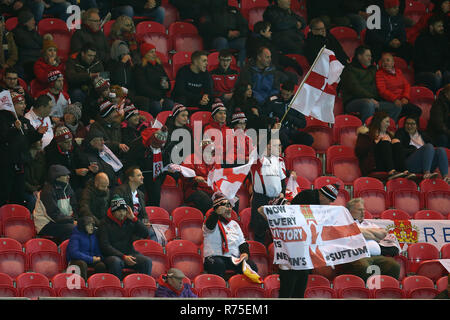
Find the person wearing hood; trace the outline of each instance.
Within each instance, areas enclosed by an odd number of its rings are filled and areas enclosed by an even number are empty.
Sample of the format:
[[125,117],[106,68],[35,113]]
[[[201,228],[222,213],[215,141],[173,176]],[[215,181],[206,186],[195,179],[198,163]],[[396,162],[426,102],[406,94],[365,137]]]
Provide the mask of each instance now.
[[100,27],[101,25],[101,20],[99,14],[99,10],[96,8],[90,8],[82,14],[81,28],[75,31],[71,38],[71,54],[79,52],[83,47],[87,43],[92,43],[96,49],[98,61],[102,61],[106,64],[110,58],[110,47],[107,39]]
[[40,200],[43,206],[43,210],[34,210],[34,220],[37,234],[41,236],[53,236],[58,244],[68,239],[71,235],[78,215],[78,205],[75,193],[69,183],[70,179],[70,172],[66,167],[59,165],[51,165],[48,171],[48,180],[45,184],[40,194]]
[[344,108],[346,113],[357,112],[363,124],[364,122],[377,111],[385,111],[396,122],[402,109],[393,103],[381,100],[376,85],[376,77],[377,67],[372,61],[372,53],[370,48],[364,45],[360,45],[355,51],[352,61],[344,69],[341,76],[340,89],[342,93]]
[[242,231],[238,223],[231,218],[232,207],[228,199],[221,192],[217,192],[212,196],[213,206],[207,213],[205,221],[203,225],[204,245],[203,251],[204,257],[204,268],[207,273],[214,274],[224,277],[226,270],[231,270],[238,274],[242,274],[242,263],[235,265],[232,258],[242,259],[257,273],[257,266],[253,261],[249,260],[250,256],[249,244],[245,239]]
[[104,262],[102,262],[103,258],[100,249],[98,239],[96,233],[96,224],[92,216],[84,216],[78,219],[77,227],[74,228],[68,244],[66,258],[69,266],[75,265],[80,268],[81,275],[86,282],[88,278],[87,273],[89,267],[94,269],[94,273],[102,273],[106,272],[106,266]]
[[123,198],[115,197],[111,201],[110,208],[108,209],[107,216],[103,219],[98,232],[99,243],[101,252],[104,257],[104,261],[108,268],[109,272],[122,280],[122,269],[126,267],[134,269],[139,273],[151,275],[152,265],[152,260],[136,251],[133,246],[133,242],[137,239],[147,239],[149,236],[148,228],[134,215],[132,209],[128,206]]
[[190,285],[188,283],[184,283],[183,280],[185,277],[184,273],[180,270],[175,268],[170,268],[167,273],[161,275],[158,280],[158,287],[155,293],[155,297],[176,298],[197,298],[198,296],[192,292]]
[[89,171],[84,178],[84,184],[89,179],[99,172],[103,172],[107,174],[110,182],[110,187],[114,187],[118,185],[118,178],[123,166],[121,162],[110,149],[105,146],[104,136],[103,133],[95,129],[91,129],[83,142],[80,154],[78,165],[79,168],[88,168]]

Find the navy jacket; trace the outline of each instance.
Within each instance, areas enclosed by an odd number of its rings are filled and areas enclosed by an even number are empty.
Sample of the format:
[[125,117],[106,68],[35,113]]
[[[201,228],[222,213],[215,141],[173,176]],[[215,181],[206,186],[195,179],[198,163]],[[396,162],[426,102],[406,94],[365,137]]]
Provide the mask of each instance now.
[[72,235],[69,241],[67,248],[66,254],[67,262],[70,262],[72,260],[82,260],[89,264],[93,264],[93,256],[101,257],[101,254],[97,237],[95,233],[90,235],[85,232],[80,231],[77,226],[73,230]]

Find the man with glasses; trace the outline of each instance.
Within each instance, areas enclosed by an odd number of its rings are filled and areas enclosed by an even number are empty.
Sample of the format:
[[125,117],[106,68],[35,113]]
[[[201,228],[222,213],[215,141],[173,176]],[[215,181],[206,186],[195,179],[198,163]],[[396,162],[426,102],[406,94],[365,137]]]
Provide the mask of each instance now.
[[331,33],[327,31],[324,22],[319,18],[313,18],[310,23],[310,30],[305,41],[305,55],[311,65],[323,46],[326,45],[326,48],[334,52],[337,59],[344,65],[350,62],[350,60],[339,42]]
[[110,58],[110,47],[106,38],[104,34],[101,29],[101,20],[99,14],[99,10],[95,8],[91,8],[85,12],[82,16],[82,23],[81,28],[76,31],[73,35],[71,39],[71,54],[75,53],[80,51],[83,46],[87,43],[92,43],[96,50],[97,54],[97,58],[105,64]]
[[232,55],[230,51],[226,49],[220,51],[219,56],[219,66],[215,69],[211,71],[211,74],[214,85],[213,92],[214,96],[221,99],[222,101],[227,102],[232,98],[235,85],[239,77],[239,71],[235,69],[231,68],[232,59]]
[[25,100],[27,106],[31,106],[34,104],[34,100],[25,90],[20,84],[18,80],[19,80],[18,73],[14,68],[9,68],[5,69],[2,81],[0,84],[0,91],[7,90],[9,90],[11,94],[13,93],[17,93],[23,96],[24,96]]

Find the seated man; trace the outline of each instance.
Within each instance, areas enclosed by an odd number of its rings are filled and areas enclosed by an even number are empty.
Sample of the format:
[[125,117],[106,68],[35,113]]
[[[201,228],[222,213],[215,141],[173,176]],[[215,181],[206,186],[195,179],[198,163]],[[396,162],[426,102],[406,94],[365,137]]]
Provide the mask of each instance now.
[[214,97],[220,98],[222,101],[227,102],[232,98],[235,86],[238,80],[239,76],[239,71],[231,68],[232,56],[231,52],[226,49],[222,49],[219,54],[219,66],[215,69],[211,71],[211,74],[214,86],[213,90]]
[[109,272],[113,274],[122,280],[122,269],[126,267],[134,269],[139,273],[151,275],[152,263],[151,259],[136,252],[133,246],[133,241],[141,238],[146,239],[149,235],[147,227],[134,215],[132,209],[128,206],[123,198],[116,197],[111,200],[111,205],[106,217],[103,220],[99,228],[99,243],[101,251],[104,257],[104,261],[108,268]]
[[[338,273],[347,274],[354,274],[366,281],[370,277],[371,273],[368,269],[371,265],[379,266],[381,274],[391,276],[398,280],[400,273],[400,265],[391,256],[398,254],[398,249],[395,245],[395,241],[391,241],[390,236],[386,237],[387,233],[384,229],[380,228],[375,225],[364,220],[364,201],[360,198],[356,198],[351,200],[347,203],[347,207],[361,231],[368,244],[368,249],[371,257],[365,258],[338,266]],[[380,241],[384,245],[380,246]],[[381,249],[385,246],[385,249]]]
[[81,193],[81,196],[79,204],[80,208],[79,210],[80,216],[85,216],[92,217],[96,225],[99,225],[100,221],[106,217],[109,206],[110,199],[109,180],[108,176],[103,172],[98,172],[94,178],[89,180],[84,188]]
[[183,280],[185,277],[184,273],[180,270],[175,268],[172,268],[167,271],[167,274],[162,274],[158,280],[159,285],[155,293],[155,297],[161,297],[188,298],[196,298],[197,296],[192,291],[188,283],[183,283]]
[[207,273],[215,274],[224,277],[226,270],[232,270],[238,273],[242,273],[242,266],[240,262],[237,266],[233,263],[232,258],[244,259],[255,272],[257,272],[257,265],[249,259],[250,253],[249,246],[245,239],[242,231],[239,225],[236,221],[231,219],[231,205],[227,198],[222,194],[218,192],[213,195],[213,208],[207,212],[205,221],[203,226],[204,242],[204,268]]

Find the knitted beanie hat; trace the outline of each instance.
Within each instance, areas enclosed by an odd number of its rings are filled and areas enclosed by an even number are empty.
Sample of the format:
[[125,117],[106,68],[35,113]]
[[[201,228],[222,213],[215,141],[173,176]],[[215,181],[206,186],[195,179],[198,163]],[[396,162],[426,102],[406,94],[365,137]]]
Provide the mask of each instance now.
[[337,198],[339,191],[339,184],[335,184],[333,185],[329,184],[319,189],[326,197],[332,201],[335,201]]
[[67,140],[71,140],[73,136],[72,135],[71,131],[65,126],[60,126],[55,129],[54,138],[57,143],[63,142],[63,141]]
[[65,108],[64,113],[65,114],[73,114],[76,119],[78,122],[81,118],[82,114],[81,108],[81,104],[80,102],[76,102],[72,104],[70,104]]
[[226,109],[223,103],[220,99],[216,98],[214,103],[212,105],[212,109],[211,116],[214,117],[216,113],[220,111],[225,111],[226,113]]

